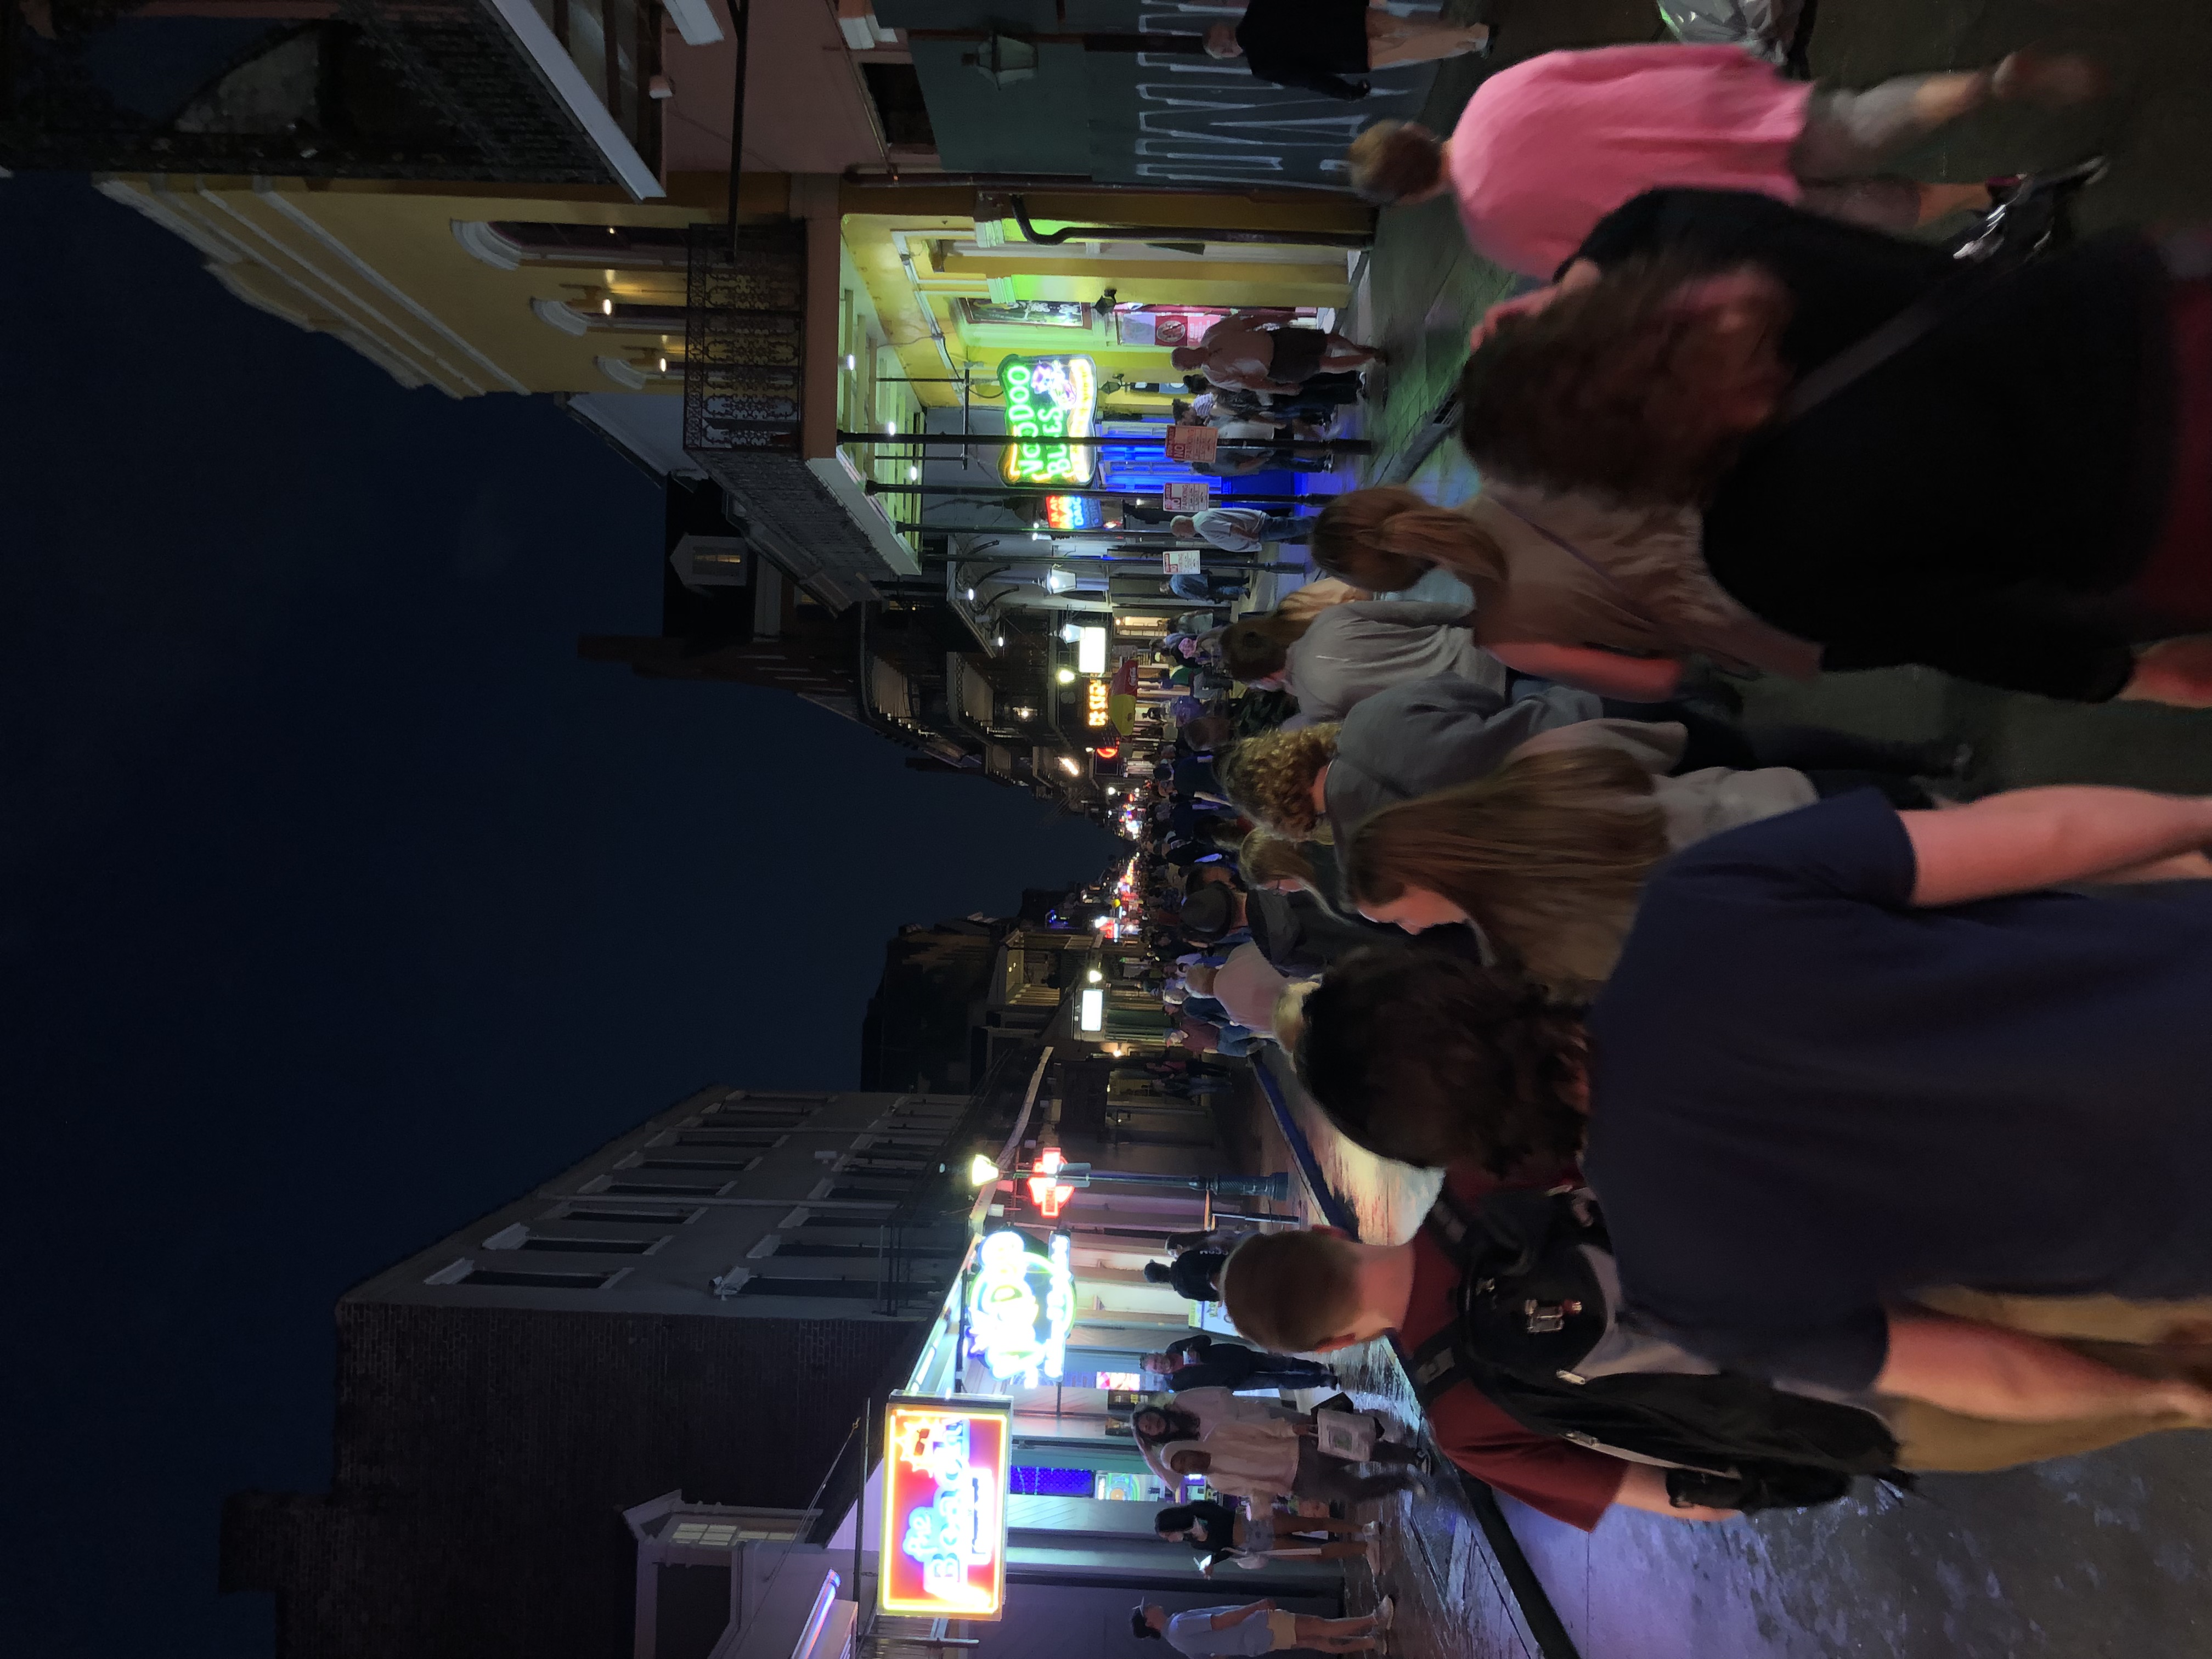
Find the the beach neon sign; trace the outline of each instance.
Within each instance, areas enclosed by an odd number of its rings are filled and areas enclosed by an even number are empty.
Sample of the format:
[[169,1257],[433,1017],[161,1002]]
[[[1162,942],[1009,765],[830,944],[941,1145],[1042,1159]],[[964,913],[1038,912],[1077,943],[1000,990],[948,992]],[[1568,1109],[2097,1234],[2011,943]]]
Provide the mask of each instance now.
[[971,1350],[981,1356],[993,1376],[1002,1381],[1018,1379],[1027,1387],[1061,1377],[1067,1338],[1073,1322],[1074,1290],[1069,1237],[1055,1234],[1043,1255],[1030,1250],[1025,1235],[1010,1228],[987,1234],[981,1242],[969,1296],[969,1338]]
[[884,1613],[995,1620],[1003,1609],[1011,1419],[1006,1404],[981,1405],[974,1400],[893,1396],[885,1416],[878,1608]]
[[1097,383],[1094,362],[1087,356],[1012,357],[1003,359],[999,371],[1007,433],[1018,441],[1006,445],[1001,457],[1001,479],[1011,484],[1080,486],[1090,483],[1095,468],[1097,450],[1091,445],[1071,445],[1056,440],[1095,436]]

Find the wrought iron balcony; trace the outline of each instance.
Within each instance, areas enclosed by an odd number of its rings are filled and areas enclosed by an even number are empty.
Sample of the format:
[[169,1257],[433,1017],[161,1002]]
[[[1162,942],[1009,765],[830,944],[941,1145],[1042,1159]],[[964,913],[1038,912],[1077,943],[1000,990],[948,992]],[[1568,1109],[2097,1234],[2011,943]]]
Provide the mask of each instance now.
[[[140,17],[112,0],[52,0],[47,8],[0,7],[0,165],[15,168],[621,185],[635,194],[657,194],[658,113],[641,88],[657,57],[621,58],[631,74],[607,76],[605,92],[588,84],[551,27],[527,5],[497,0],[337,0],[327,20],[268,22],[240,42],[241,21],[216,15]],[[116,73],[116,64],[159,64],[159,73]],[[657,23],[635,33],[657,54]]]

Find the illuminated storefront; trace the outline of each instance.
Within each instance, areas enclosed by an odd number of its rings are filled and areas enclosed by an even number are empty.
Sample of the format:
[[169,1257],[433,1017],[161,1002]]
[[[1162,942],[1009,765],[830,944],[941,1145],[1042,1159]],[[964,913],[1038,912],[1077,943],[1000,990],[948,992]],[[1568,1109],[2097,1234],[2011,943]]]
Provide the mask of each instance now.
[[1007,432],[1014,438],[1002,451],[1000,471],[1005,483],[1025,485],[1088,485],[1096,471],[1097,448],[1090,444],[1073,445],[1055,440],[1095,436],[1098,378],[1090,356],[1007,357],[1001,362],[1000,374]]

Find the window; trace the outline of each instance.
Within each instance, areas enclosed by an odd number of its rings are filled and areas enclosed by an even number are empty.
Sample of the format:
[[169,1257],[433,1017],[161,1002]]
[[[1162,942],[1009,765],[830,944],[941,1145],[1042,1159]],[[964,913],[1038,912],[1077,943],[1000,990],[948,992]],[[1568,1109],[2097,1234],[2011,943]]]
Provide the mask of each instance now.
[[863,62],[860,66],[867,94],[877,112],[886,144],[901,148],[934,151],[936,143],[918,72],[911,63]]
[[645,1196],[715,1196],[720,1194],[726,1182],[696,1183],[669,1182],[630,1182],[611,1179],[593,1188],[593,1191],[609,1194]]
[[752,1146],[768,1149],[781,1144],[787,1137],[768,1129],[710,1127],[681,1130],[673,1135],[673,1144],[682,1146]]
[[942,1285],[902,1282],[885,1285],[873,1279],[772,1279],[754,1275],[738,1290],[738,1296],[804,1297],[849,1299],[874,1298],[883,1292],[904,1297],[941,1295]]
[[604,1287],[623,1270],[563,1272],[472,1268],[456,1282],[471,1286],[592,1290]]
[[820,1197],[830,1200],[864,1200],[894,1197],[906,1191],[905,1186],[890,1187],[878,1184],[871,1186],[845,1186],[833,1187]]
[[656,1225],[684,1224],[695,1220],[705,1212],[695,1206],[622,1206],[564,1204],[548,1212],[547,1219],[576,1218],[607,1223]]
[[678,1520],[665,1535],[665,1541],[672,1545],[708,1549],[725,1549],[745,1541],[789,1540],[799,1536],[796,1526],[757,1522],[748,1523],[731,1520]]
[[641,1157],[629,1163],[625,1167],[647,1170],[719,1170],[741,1172],[754,1169],[762,1160],[757,1155],[750,1158],[672,1157]]
[[653,1238],[628,1238],[599,1237],[532,1233],[514,1247],[528,1251],[641,1255],[649,1253],[665,1242],[665,1237]]
[[688,258],[687,233],[683,227],[615,226],[543,222],[454,222],[453,228],[457,239],[477,258],[510,270],[524,264],[596,266],[619,269],[684,269]]
[[969,325],[1023,325],[1089,329],[1092,320],[1091,307],[1085,302],[1030,300],[993,301],[963,297],[958,301],[964,319]]

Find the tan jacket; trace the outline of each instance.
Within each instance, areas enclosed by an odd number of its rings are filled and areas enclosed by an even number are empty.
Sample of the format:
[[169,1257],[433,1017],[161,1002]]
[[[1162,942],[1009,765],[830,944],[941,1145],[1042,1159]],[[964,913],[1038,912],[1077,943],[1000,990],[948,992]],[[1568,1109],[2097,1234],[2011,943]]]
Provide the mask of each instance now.
[[1557,495],[1491,480],[1461,507],[1504,552],[1508,580],[1501,592],[1483,587],[1474,629],[1479,641],[1493,646],[1518,641],[1597,647],[1641,656],[1701,653],[1730,667],[1759,669],[1800,679],[1819,673],[1820,647],[1783,632],[1746,611],[1714,580],[1702,556],[1700,516],[1691,509],[1619,509],[1579,495]]

